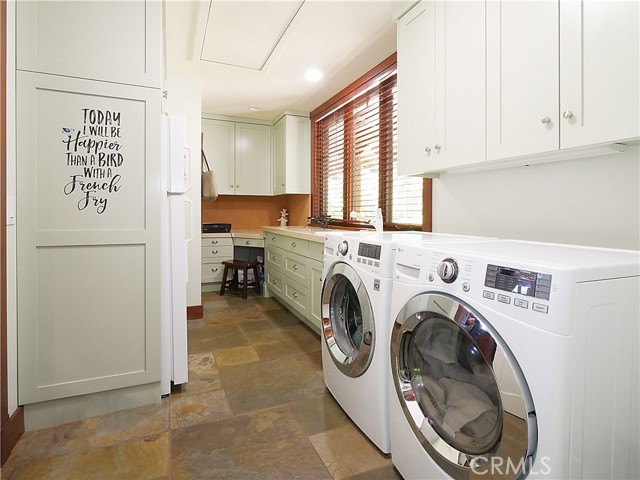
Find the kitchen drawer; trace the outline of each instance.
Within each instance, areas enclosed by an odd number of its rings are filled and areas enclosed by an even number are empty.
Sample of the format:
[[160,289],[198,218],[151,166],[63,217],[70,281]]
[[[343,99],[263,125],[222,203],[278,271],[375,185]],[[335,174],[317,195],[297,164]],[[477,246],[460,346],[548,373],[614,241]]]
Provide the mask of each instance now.
[[308,318],[309,316],[309,289],[300,285],[296,282],[290,279],[285,277],[284,282],[284,297],[285,301],[298,311],[303,317]]
[[230,237],[201,237],[201,245],[204,249],[204,247],[214,247],[229,246],[233,246],[233,239]]
[[284,277],[282,273],[271,270],[265,270],[266,279],[266,283],[269,291],[280,298],[284,298]]
[[284,261],[283,274],[299,283],[303,286],[308,287],[309,285],[309,264],[312,260],[307,257],[287,252]]
[[270,247],[266,249],[266,264],[267,268],[278,272],[283,273],[285,257],[284,251],[276,247]]
[[302,255],[307,256],[309,252],[309,241],[290,236],[270,233],[266,233],[265,241],[267,246],[274,246]]
[[309,241],[308,248],[309,252],[308,256],[312,259],[319,261],[323,261],[323,256],[324,242],[319,242]]
[[201,263],[201,283],[215,283],[222,282],[222,278],[224,270],[224,266],[219,262],[213,263]]
[[233,259],[234,253],[233,245],[223,245],[221,246],[213,246],[201,247],[201,256],[203,260],[209,258],[213,258],[221,260],[219,261]]
[[282,246],[287,239],[287,238],[281,235],[276,234],[267,232],[265,232],[265,245],[270,246],[274,246],[278,247]]
[[264,239],[239,237],[234,237],[233,242],[234,246],[238,247],[248,247],[263,248],[265,244]]

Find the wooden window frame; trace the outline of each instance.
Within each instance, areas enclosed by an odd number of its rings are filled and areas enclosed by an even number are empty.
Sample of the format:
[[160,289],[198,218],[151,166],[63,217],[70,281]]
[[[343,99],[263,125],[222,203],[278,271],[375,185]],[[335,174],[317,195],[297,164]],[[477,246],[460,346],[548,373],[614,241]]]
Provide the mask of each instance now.
[[[394,53],[343,90],[312,111],[310,115],[312,126],[312,184],[311,215],[315,216],[320,213],[319,208],[321,202],[320,193],[323,180],[319,163],[316,157],[318,136],[322,135],[318,127],[318,121],[330,113],[345,105],[362,92],[371,87],[378,77],[396,69],[397,59],[398,54]],[[352,182],[350,177],[351,171],[346,167],[352,164],[352,150],[346,141],[344,147],[344,156],[345,172],[343,197],[345,201],[343,208],[343,219],[335,219],[331,222],[333,226],[359,229],[368,226],[361,223],[348,220],[348,210],[352,196],[351,188]],[[392,203],[388,192],[384,187],[387,183],[388,176],[392,173],[386,152],[391,147],[381,135],[379,153],[379,169],[380,181],[378,186],[379,192],[379,205],[383,207],[387,217],[391,218]],[[424,178],[422,192],[423,216],[421,225],[404,225],[385,222],[385,229],[401,230],[408,229],[427,231],[432,231],[432,180]],[[392,103],[383,103],[380,107],[380,120],[391,121],[391,116],[387,113]],[[345,138],[351,138],[346,131]]]

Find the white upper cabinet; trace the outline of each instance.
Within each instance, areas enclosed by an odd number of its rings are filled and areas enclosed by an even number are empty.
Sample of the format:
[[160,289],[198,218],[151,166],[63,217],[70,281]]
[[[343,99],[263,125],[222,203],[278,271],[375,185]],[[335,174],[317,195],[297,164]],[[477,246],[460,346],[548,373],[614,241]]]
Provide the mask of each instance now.
[[235,172],[235,193],[240,195],[271,195],[271,126],[258,124],[236,123],[236,149]]
[[271,129],[269,125],[246,123],[202,118],[203,148],[210,167],[215,173],[219,194],[242,195],[271,195]]
[[631,139],[639,137],[639,54],[638,1],[559,0],[513,1],[487,1],[487,116],[488,160],[494,160],[556,151],[563,149]]
[[310,175],[311,157],[310,136],[311,126],[309,118],[287,114],[277,121],[273,128],[274,144],[274,174],[273,195],[288,194],[310,194]]
[[485,2],[425,1],[419,3],[398,20],[398,172],[403,175],[419,175],[465,165],[480,163],[486,161],[485,118],[486,79],[485,70]]
[[136,0],[119,2],[71,1],[16,1],[17,69],[126,84],[161,88],[162,2],[154,0]]
[[560,1],[560,78],[561,148],[569,148],[589,144],[619,141],[640,137],[640,35],[639,30],[640,14],[638,1],[582,1]]

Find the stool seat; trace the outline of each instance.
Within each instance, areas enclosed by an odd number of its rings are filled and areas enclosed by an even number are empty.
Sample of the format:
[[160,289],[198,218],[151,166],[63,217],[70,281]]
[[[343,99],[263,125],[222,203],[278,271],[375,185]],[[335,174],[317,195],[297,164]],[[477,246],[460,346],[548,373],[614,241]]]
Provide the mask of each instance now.
[[[233,259],[235,260],[223,261],[224,268],[221,286],[220,295],[223,296],[229,284],[228,288],[237,291],[239,286],[238,275],[239,270],[243,272],[243,277],[241,293],[243,299],[247,299],[247,293],[248,287],[255,287],[259,295],[260,289],[258,273],[258,268],[259,262],[255,261],[246,261]],[[248,272],[250,268],[253,272],[254,280],[251,284],[248,280]],[[229,280],[227,277],[229,271],[232,271],[232,276]]]

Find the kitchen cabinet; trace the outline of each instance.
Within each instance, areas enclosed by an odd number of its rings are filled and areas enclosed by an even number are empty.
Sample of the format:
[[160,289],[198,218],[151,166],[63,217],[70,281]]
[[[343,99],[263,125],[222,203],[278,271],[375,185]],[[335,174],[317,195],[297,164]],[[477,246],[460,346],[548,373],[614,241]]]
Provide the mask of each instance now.
[[265,124],[240,122],[218,119],[202,118],[203,148],[210,167],[216,175],[219,194],[236,195],[271,195],[271,125]]
[[633,139],[639,136],[640,99],[638,86],[640,81],[638,1],[589,1],[562,0],[558,1],[532,1],[528,2],[496,1],[487,2],[487,160],[496,160]]
[[273,128],[274,144],[274,171],[273,195],[288,194],[310,194],[311,139],[311,127],[310,118],[286,114],[275,123]]
[[234,257],[234,247],[233,240],[229,234],[218,234],[214,237],[210,235],[201,237],[201,281],[203,284],[214,283],[220,283],[222,280],[222,275],[224,270],[223,261],[232,260]]
[[269,232],[265,232],[265,280],[267,293],[273,295],[290,309],[294,314],[319,334],[321,327],[321,314],[320,309],[323,242],[321,237],[313,240]]
[[68,1],[64,2],[34,1],[16,2],[17,69],[22,70],[125,84],[160,88],[162,77],[162,3],[155,0],[139,0],[128,2],[84,2]]
[[398,173],[402,175],[417,175],[485,161],[486,87],[485,62],[485,3],[472,1],[441,1],[425,0],[420,2],[398,20]]

